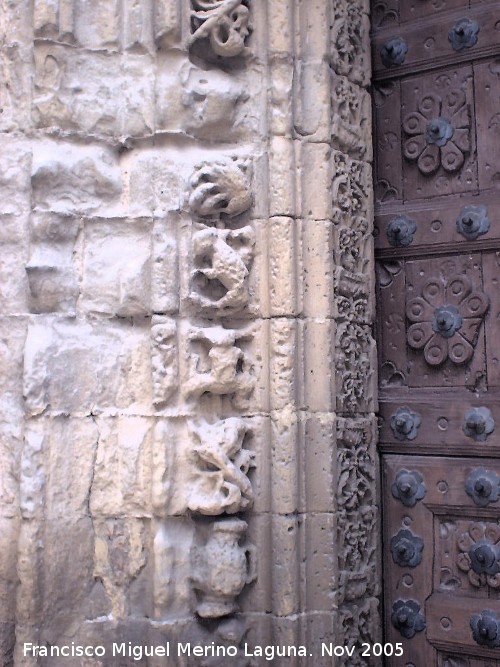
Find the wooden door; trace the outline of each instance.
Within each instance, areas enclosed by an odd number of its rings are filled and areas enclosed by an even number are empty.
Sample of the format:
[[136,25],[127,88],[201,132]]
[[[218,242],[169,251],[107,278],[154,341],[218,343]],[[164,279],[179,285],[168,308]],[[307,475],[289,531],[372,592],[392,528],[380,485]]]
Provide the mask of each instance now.
[[500,667],[500,1],[470,0],[372,0],[375,122],[375,169],[379,371],[384,540],[383,550],[385,641],[402,645],[403,656],[386,659],[389,666],[422,667]]

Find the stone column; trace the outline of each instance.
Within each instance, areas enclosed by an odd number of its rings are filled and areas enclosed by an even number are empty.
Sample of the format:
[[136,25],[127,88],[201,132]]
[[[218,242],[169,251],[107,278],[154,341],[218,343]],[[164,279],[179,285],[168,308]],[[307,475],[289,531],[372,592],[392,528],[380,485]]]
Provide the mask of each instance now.
[[[6,6],[2,21],[4,89],[0,130],[3,239],[9,252],[2,268],[4,391],[1,496],[0,644],[6,666],[42,664],[24,645],[106,647],[101,665],[165,665],[165,658],[130,655],[132,646],[171,646],[168,665],[268,665],[265,655],[244,656],[243,646],[296,647],[296,657],[274,657],[273,665],[332,665],[322,646],[376,641],[378,632],[376,460],[374,451],[375,357],[370,328],[373,319],[371,153],[367,3],[318,0],[98,0],[25,0]],[[237,657],[177,655],[177,643],[238,649]],[[367,664],[358,655],[334,664]],[[51,657],[43,665],[67,664],[68,658]],[[70,665],[93,664],[75,656]]]

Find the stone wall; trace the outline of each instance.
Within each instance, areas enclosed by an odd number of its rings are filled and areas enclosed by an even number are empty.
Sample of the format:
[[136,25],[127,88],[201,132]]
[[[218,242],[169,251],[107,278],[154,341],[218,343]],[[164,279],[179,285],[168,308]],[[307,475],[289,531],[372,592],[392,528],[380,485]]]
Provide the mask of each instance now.
[[[373,318],[371,154],[367,1],[357,0],[3,0],[0,20],[2,80],[0,126],[0,232],[4,248],[1,271],[2,419],[0,498],[0,649],[4,665],[165,665],[165,658],[111,657],[112,642],[146,646],[182,642],[227,646],[305,646],[314,657],[274,658],[273,665],[332,665],[332,658],[321,657],[320,642],[340,645],[378,638],[377,508],[375,442],[375,359],[370,327]],[[43,646],[105,645],[105,658],[42,658],[24,650],[25,642]],[[173,650],[167,665],[269,665],[263,656],[181,658]],[[369,665],[357,654],[347,665]]]

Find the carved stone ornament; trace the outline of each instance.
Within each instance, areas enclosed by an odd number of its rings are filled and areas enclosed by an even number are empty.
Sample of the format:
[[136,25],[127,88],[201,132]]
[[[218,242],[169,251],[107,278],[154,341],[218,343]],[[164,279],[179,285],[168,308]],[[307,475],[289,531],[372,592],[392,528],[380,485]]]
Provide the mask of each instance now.
[[500,588],[500,525],[475,523],[469,527],[468,532],[462,534],[459,538],[457,544],[460,551],[457,560],[458,567],[468,575],[469,582],[476,587],[487,585],[493,588]]
[[406,311],[408,319],[414,323],[408,329],[407,336],[408,344],[415,349],[423,349],[425,359],[430,366],[438,366],[448,359],[455,364],[464,364],[472,358],[480,326],[489,306],[489,299],[484,293],[474,289],[468,277],[464,275],[455,275],[445,281],[432,277],[424,284],[421,295],[408,301]]
[[204,421],[197,422],[189,421],[189,428],[194,442],[193,451],[194,465],[197,471],[196,479],[189,494],[188,507],[191,511],[214,516],[225,512],[231,514],[248,509],[253,503],[253,490],[248,475],[250,468],[254,467],[254,453],[243,447],[244,440],[249,428],[242,419],[233,417],[211,424]]
[[478,614],[473,614],[470,619],[470,625],[474,641],[478,644],[490,648],[496,648],[500,647],[500,619],[493,610],[483,610]]
[[417,111],[407,114],[403,120],[403,130],[409,138],[404,141],[404,156],[411,161],[416,161],[419,169],[424,175],[432,175],[441,167],[448,172],[455,172],[461,168],[465,160],[465,155],[471,151],[469,110],[464,91],[457,89],[448,93],[444,101],[438,96],[432,93],[425,95],[419,103]]
[[247,54],[246,41],[249,35],[249,11],[246,0],[191,0],[192,9],[191,16],[191,22],[192,34],[190,40],[191,44],[200,39],[208,38],[211,47],[214,53],[222,57],[233,57]]
[[498,500],[500,489],[500,477],[493,471],[489,471],[483,468],[478,468],[473,470],[466,481],[465,488],[468,495],[472,498],[476,505],[483,507]]
[[398,533],[391,538],[390,547],[391,552],[394,563],[402,567],[415,567],[420,564],[422,557],[422,552],[424,545],[423,539],[406,529],[400,529]]
[[463,207],[456,222],[457,231],[461,234],[468,240],[475,240],[480,236],[487,233],[489,231],[490,225],[488,217],[487,207],[483,205],[470,205]]
[[197,217],[218,220],[223,216],[230,218],[237,216],[249,209],[252,204],[252,198],[249,181],[247,165],[242,161],[230,160],[208,163],[204,163],[197,168],[190,178],[191,193],[189,197],[189,206],[191,213]]
[[464,433],[475,440],[481,442],[485,441],[489,435],[493,432],[495,425],[491,412],[488,408],[484,407],[477,408],[473,407],[467,410],[465,414],[465,422],[463,428]]
[[222,315],[237,311],[247,305],[249,297],[247,282],[249,271],[253,258],[253,247],[255,243],[255,235],[250,225],[238,230],[222,230],[211,228],[204,229],[194,234],[192,247],[193,253],[193,267],[191,282],[190,301],[203,311],[215,311]]
[[398,472],[394,481],[391,487],[391,491],[392,495],[406,506],[411,507],[415,506],[417,502],[425,496],[426,490],[422,475],[417,471],[410,471],[403,469]]
[[392,625],[400,632],[403,637],[410,639],[417,633],[425,629],[426,625],[425,619],[423,615],[420,611],[420,606],[418,602],[414,600],[406,600],[398,599],[393,604],[391,618]]
[[386,233],[390,245],[397,247],[407,246],[411,244],[413,240],[413,235],[417,229],[417,225],[415,221],[405,215],[398,215],[389,222]]
[[204,328],[194,328],[189,332],[188,337],[190,343],[189,364],[190,377],[183,387],[187,396],[198,397],[207,392],[217,395],[227,395],[238,394],[247,398],[253,391],[255,384],[255,376],[246,368],[251,366],[245,353],[235,342],[242,340],[249,339],[253,336],[249,331],[242,331],[225,329],[221,326]]
[[470,48],[476,44],[478,40],[478,34],[480,27],[477,21],[469,18],[462,18],[456,22],[454,26],[450,30],[448,34],[448,39],[450,43],[455,51],[460,51],[466,48]]
[[397,66],[403,64],[405,59],[406,54],[408,51],[408,46],[405,40],[401,37],[394,37],[389,40],[381,47],[380,52],[381,58],[384,66],[388,68]]
[[238,610],[238,605],[236,599],[246,585],[255,580],[256,576],[256,548],[252,545],[241,546],[240,542],[243,538],[247,529],[247,523],[237,518],[226,518],[214,522],[211,527],[211,531],[206,543],[202,546],[193,547],[192,559],[193,571],[192,579],[193,587],[197,594],[196,613],[203,618],[216,618],[228,615]]
[[421,421],[420,415],[409,408],[405,406],[401,406],[391,417],[390,424],[393,434],[399,440],[413,440],[416,438]]

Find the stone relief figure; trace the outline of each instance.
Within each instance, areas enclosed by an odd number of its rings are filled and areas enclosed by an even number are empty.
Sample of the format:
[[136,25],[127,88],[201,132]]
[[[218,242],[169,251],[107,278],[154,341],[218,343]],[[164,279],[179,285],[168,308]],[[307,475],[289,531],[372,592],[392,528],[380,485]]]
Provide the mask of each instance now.
[[246,533],[247,525],[245,521],[235,518],[223,518],[213,523],[210,527],[210,533],[204,545],[194,545],[192,552],[192,584],[197,596],[196,607],[196,613],[203,618],[217,618],[225,616],[238,610],[238,605],[236,599],[246,585],[255,580],[256,576],[256,548],[252,545],[241,546],[240,542]]
[[189,207],[192,214],[198,217],[206,219],[220,219],[223,215],[229,218],[237,216],[249,209],[252,204],[252,198],[249,181],[248,166],[243,160],[234,160],[228,161],[207,162],[198,166],[190,179],[191,193],[189,197]]
[[207,392],[218,395],[238,394],[244,396],[248,396],[252,393],[255,383],[255,377],[245,368],[248,364],[247,355],[235,343],[241,339],[248,339],[251,335],[249,330],[241,331],[225,329],[221,326],[202,328],[192,328],[188,335],[191,349],[188,360],[190,377],[184,385],[185,394],[190,397],[198,397]]
[[171,319],[158,316],[154,316],[152,320],[151,335],[151,357],[153,388],[153,400],[155,405],[161,405],[168,401],[177,387],[177,375],[178,371],[177,356],[177,339],[175,322]]
[[190,421],[189,428],[194,441],[193,456],[197,470],[196,482],[191,488],[187,509],[207,515],[217,515],[225,512],[231,514],[248,509],[253,501],[253,493],[251,484],[247,476],[249,469],[254,466],[254,453],[243,447],[248,428],[243,420],[238,418],[230,418],[211,424],[204,421]]
[[193,238],[194,267],[191,280],[190,301],[203,310],[211,310],[216,309],[222,316],[229,311],[236,311],[247,305],[249,297],[247,283],[247,279],[253,256],[252,250],[255,243],[255,236],[251,227],[247,226],[242,229],[233,231],[227,230],[205,229],[196,233]]
[[206,71],[190,64],[180,70],[179,78],[182,86],[181,109],[182,114],[181,125],[183,130],[194,137],[211,141],[218,140],[226,142],[231,139],[237,137],[240,125],[245,123],[244,116],[245,112],[241,108],[241,103],[248,100],[248,94],[241,83],[231,75],[214,69]]
[[249,54],[249,50],[245,45],[250,32],[249,27],[249,11],[246,0],[191,0],[192,9],[191,16],[191,22],[192,34],[190,40],[191,44],[200,39],[208,38],[211,47],[215,54],[222,57],[232,57]]

